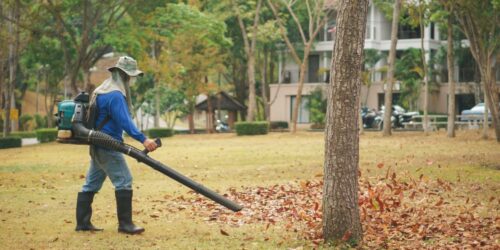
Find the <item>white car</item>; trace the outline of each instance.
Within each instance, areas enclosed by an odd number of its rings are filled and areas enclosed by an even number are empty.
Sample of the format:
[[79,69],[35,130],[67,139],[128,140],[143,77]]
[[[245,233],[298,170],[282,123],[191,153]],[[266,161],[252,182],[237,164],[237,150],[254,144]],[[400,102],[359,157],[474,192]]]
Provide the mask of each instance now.
[[[472,108],[468,110],[463,110],[461,114],[461,121],[472,121],[483,120],[484,116],[485,108],[485,104],[483,103],[479,103]],[[491,112],[489,112],[488,119],[491,120]]]

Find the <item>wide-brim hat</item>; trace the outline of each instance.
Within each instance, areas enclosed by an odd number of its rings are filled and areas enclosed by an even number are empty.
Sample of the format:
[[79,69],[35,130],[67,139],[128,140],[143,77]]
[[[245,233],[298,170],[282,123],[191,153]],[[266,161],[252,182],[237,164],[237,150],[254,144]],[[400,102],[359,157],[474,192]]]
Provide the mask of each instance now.
[[123,56],[118,59],[118,60],[115,66],[108,68],[109,71],[112,71],[116,69],[119,69],[126,73],[127,75],[132,76],[142,76],[143,72],[142,71],[138,69],[136,60],[128,56]]

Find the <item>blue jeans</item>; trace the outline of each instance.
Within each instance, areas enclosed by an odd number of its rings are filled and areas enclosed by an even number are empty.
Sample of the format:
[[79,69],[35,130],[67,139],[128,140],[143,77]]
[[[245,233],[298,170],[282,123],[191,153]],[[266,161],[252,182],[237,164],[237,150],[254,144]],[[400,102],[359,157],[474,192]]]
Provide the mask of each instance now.
[[116,190],[132,190],[132,177],[122,153],[103,148],[95,147],[94,157],[91,157],[90,167],[87,174],[85,183],[82,188],[82,192],[98,192],[101,188],[107,176],[109,177]]

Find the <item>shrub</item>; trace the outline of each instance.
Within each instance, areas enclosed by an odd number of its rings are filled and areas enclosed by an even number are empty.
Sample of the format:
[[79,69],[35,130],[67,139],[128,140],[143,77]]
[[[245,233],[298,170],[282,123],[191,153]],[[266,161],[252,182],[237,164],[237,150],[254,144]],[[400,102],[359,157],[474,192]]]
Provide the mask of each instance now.
[[286,121],[274,121],[270,122],[270,129],[288,129],[288,122]]
[[236,123],[235,124],[235,128],[237,135],[256,135],[267,134],[269,129],[269,123],[267,122],[238,122]]
[[36,130],[36,136],[39,142],[42,142],[40,143],[55,141],[57,137],[57,129],[55,128],[43,128],[45,129],[40,129]]
[[11,134],[10,135],[14,137],[27,138],[35,138],[37,137],[36,132],[32,131],[19,131],[15,132],[11,132]]
[[34,127],[38,129],[45,128],[46,128],[47,123],[46,116],[43,116],[39,114],[35,114],[34,116],[35,124],[36,126]]
[[31,115],[27,114],[24,114],[20,116],[19,120],[21,127],[23,131],[27,131],[31,129],[33,129],[33,117]]
[[8,148],[21,147],[22,145],[22,140],[20,137],[14,136],[10,136],[8,137],[0,138],[0,149]]
[[165,128],[153,128],[148,130],[147,129],[147,133],[148,137],[153,138],[171,137],[172,135],[173,137],[174,133],[173,129]]

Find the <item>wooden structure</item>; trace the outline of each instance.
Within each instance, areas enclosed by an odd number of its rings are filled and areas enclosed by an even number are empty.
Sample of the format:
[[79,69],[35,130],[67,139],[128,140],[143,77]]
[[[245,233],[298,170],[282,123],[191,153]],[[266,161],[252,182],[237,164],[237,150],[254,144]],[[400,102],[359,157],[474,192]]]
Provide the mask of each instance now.
[[196,110],[205,111],[207,115],[207,128],[209,129],[214,127],[214,114],[217,109],[219,114],[222,109],[223,110],[228,112],[228,118],[227,122],[230,128],[234,128],[234,124],[237,119],[237,111],[243,111],[247,109],[247,107],[239,102],[234,98],[227,93],[222,91],[212,96],[199,103],[195,106]]

